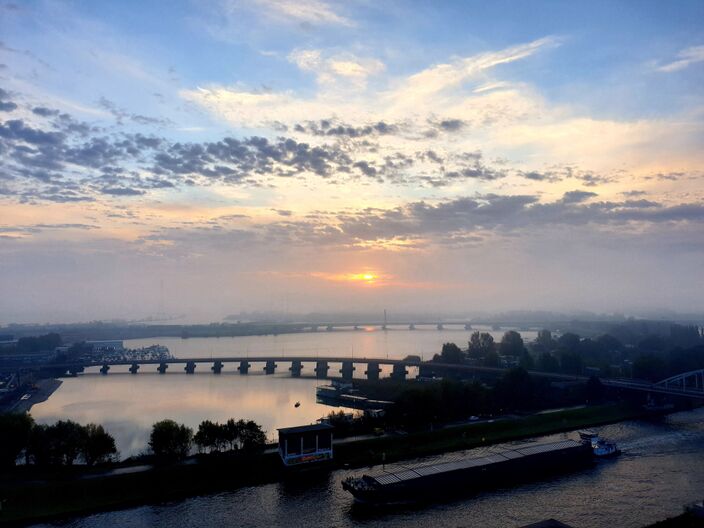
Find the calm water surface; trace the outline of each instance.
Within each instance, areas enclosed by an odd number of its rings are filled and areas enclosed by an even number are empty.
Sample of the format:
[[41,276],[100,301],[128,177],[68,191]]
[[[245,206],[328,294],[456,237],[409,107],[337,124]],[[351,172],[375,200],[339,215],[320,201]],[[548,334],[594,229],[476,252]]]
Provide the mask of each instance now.
[[[237,373],[237,364],[228,364],[221,375],[212,375],[209,365],[199,364],[194,375],[185,375],[181,365],[172,365],[165,375],[156,374],[156,366],[142,366],[139,375],[128,374],[128,367],[112,367],[108,376],[101,376],[95,368],[75,378],[66,378],[59,389],[46,401],[32,407],[31,413],[39,423],[50,423],[67,418],[83,423],[102,423],[115,438],[122,458],[137,454],[145,450],[151,425],[160,419],[170,418],[195,428],[204,419],[224,421],[231,417],[256,420],[274,439],[276,428],[311,423],[330,412],[332,408],[315,403],[315,387],[323,382],[309,378],[292,379],[288,372],[289,364],[281,363],[275,376],[264,376],[261,364],[255,364],[247,376]],[[454,342],[465,347],[471,331],[448,329],[421,329],[413,331],[395,329],[386,331],[376,330],[344,331],[227,338],[155,338],[125,341],[125,347],[137,348],[157,343],[167,346],[176,357],[258,356],[273,355],[346,356],[376,358],[402,358],[410,354],[420,355],[426,359],[439,352],[444,342]],[[314,366],[308,363],[302,372],[312,375]],[[535,332],[523,332],[525,340],[535,339]],[[364,367],[358,364],[355,376],[364,376]],[[492,332],[498,341],[502,332]],[[331,374],[340,366],[331,364]],[[381,375],[390,373],[386,368]]]
[[513,527],[551,517],[557,518],[577,528],[635,528],[681,512],[683,503],[701,499],[704,494],[704,409],[674,415],[661,422],[627,422],[600,428],[602,435],[618,442],[625,453],[617,459],[599,462],[595,467],[575,473],[514,488],[491,491],[444,503],[366,514],[355,509],[350,495],[341,489],[340,480],[358,471],[337,471],[316,480],[273,484],[189,499],[184,501],[98,514],[54,525],[75,528],[93,528],[115,526],[135,528],[150,527],[250,527],[255,528],[287,526],[326,527],[376,526],[393,527]]

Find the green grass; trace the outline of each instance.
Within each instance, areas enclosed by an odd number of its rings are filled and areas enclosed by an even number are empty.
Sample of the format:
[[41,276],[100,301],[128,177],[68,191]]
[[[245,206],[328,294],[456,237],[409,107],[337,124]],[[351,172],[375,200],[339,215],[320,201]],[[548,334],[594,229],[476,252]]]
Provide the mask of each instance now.
[[[196,464],[186,464],[164,467],[144,472],[86,479],[79,476],[89,473],[75,467],[49,473],[36,468],[17,468],[12,472],[0,476],[0,500],[4,501],[0,513],[0,522],[26,522],[81,514],[179,498],[278,481],[284,474],[278,455],[274,453],[255,456],[219,456],[205,459]],[[375,438],[335,446],[335,467],[361,467],[381,463],[383,453],[387,462],[457,450],[636,418],[642,414],[642,410],[625,405],[613,404],[557,412],[492,423],[481,423],[401,436]]]

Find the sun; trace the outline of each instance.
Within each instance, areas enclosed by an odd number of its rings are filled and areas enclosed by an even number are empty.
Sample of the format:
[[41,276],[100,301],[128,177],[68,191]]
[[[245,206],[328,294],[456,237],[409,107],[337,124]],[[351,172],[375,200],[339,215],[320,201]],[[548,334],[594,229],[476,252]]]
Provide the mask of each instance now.
[[352,282],[359,283],[367,285],[373,285],[377,283],[380,278],[378,274],[372,272],[366,271],[368,272],[357,273],[353,273],[346,275],[346,280]]

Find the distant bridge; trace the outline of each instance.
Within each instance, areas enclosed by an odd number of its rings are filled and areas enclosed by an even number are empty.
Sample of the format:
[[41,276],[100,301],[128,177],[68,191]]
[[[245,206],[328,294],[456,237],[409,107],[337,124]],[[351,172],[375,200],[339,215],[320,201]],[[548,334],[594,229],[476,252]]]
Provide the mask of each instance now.
[[407,328],[409,330],[415,330],[421,327],[428,327],[443,331],[447,327],[459,327],[465,330],[471,330],[472,326],[470,322],[462,321],[397,321],[390,322],[376,321],[367,321],[365,322],[322,322],[295,324],[303,331],[310,331],[315,332],[323,330],[329,331],[342,330],[363,330],[364,328],[377,327],[383,330],[395,329],[399,327]]
[[[22,367],[28,370],[49,370],[74,375],[82,372],[87,368],[99,368],[101,373],[107,375],[113,366],[129,366],[129,373],[136,374],[145,366],[155,366],[158,373],[165,374],[171,365],[183,365],[183,369],[186,374],[194,374],[198,366],[205,365],[215,374],[221,374],[227,365],[237,365],[236,369],[242,375],[248,374],[253,363],[261,365],[265,374],[274,374],[280,363],[290,365],[288,369],[293,377],[300,377],[305,367],[311,368],[317,378],[329,378],[330,364],[340,364],[339,373],[343,379],[352,380],[357,365],[362,365],[367,379],[379,379],[382,366],[392,366],[391,378],[401,380],[407,379],[408,369],[414,367],[419,369],[419,377],[430,377],[436,374],[447,374],[453,372],[461,372],[467,374],[486,374],[501,375],[507,371],[502,368],[486,367],[470,365],[415,361],[402,359],[319,356],[272,356],[250,357],[235,356],[231,357],[151,359],[129,360],[121,359],[87,362],[47,363]],[[542,378],[567,381],[586,380],[586,378],[554,373],[531,371],[531,375]],[[9,371],[14,369],[5,366],[2,370]]]

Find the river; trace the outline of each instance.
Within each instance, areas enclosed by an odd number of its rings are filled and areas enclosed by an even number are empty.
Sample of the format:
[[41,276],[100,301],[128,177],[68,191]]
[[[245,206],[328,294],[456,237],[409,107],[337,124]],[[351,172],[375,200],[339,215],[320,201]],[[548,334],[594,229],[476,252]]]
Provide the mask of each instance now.
[[[261,370],[262,365],[255,365],[248,375],[239,375],[236,364],[228,364],[221,375],[213,375],[208,364],[200,364],[193,375],[185,375],[181,365],[172,365],[165,375],[156,374],[156,366],[142,366],[138,375],[128,374],[128,367],[112,367],[107,376],[100,375],[96,367],[75,378],[66,378],[50,399],[32,406],[31,413],[39,423],[52,423],[59,419],[71,419],[81,423],[102,423],[114,437],[122,459],[145,451],[151,424],[161,419],[170,418],[194,428],[203,420],[251,419],[261,424],[271,440],[276,438],[276,428],[312,423],[331,412],[332,408],[316,403],[315,387],[326,382],[307,377],[292,379],[288,370],[290,364],[282,363],[274,376],[265,376]],[[137,348],[155,344],[166,345],[175,357],[260,356],[269,355],[346,356],[375,358],[402,358],[412,353],[427,359],[440,352],[443,343],[452,341],[465,348],[471,331],[449,328],[442,330],[427,328],[412,331],[398,328],[386,331],[368,328],[360,330],[222,338],[155,338],[124,341],[126,347]],[[313,376],[313,365],[307,363],[302,374]],[[536,332],[522,332],[525,340],[535,339]],[[354,376],[363,377],[365,369],[359,364]],[[491,332],[498,341],[502,332]],[[382,368],[382,375],[389,375],[389,368]]]
[[[601,435],[619,443],[624,453],[616,459],[599,461],[595,466],[578,472],[515,487],[484,492],[457,500],[367,514],[354,507],[351,495],[341,489],[340,480],[359,471],[340,470],[314,480],[281,483],[252,487],[174,502],[92,515],[62,523],[67,528],[97,528],[105,526],[117,526],[129,528],[164,527],[203,528],[212,526],[254,528],[300,526],[314,528],[371,526],[396,527],[514,527],[552,517],[578,528],[636,528],[682,512],[682,504],[701,499],[704,494],[704,409],[671,415],[659,422],[631,421],[597,428]],[[559,438],[566,435],[554,435],[546,438]]]

